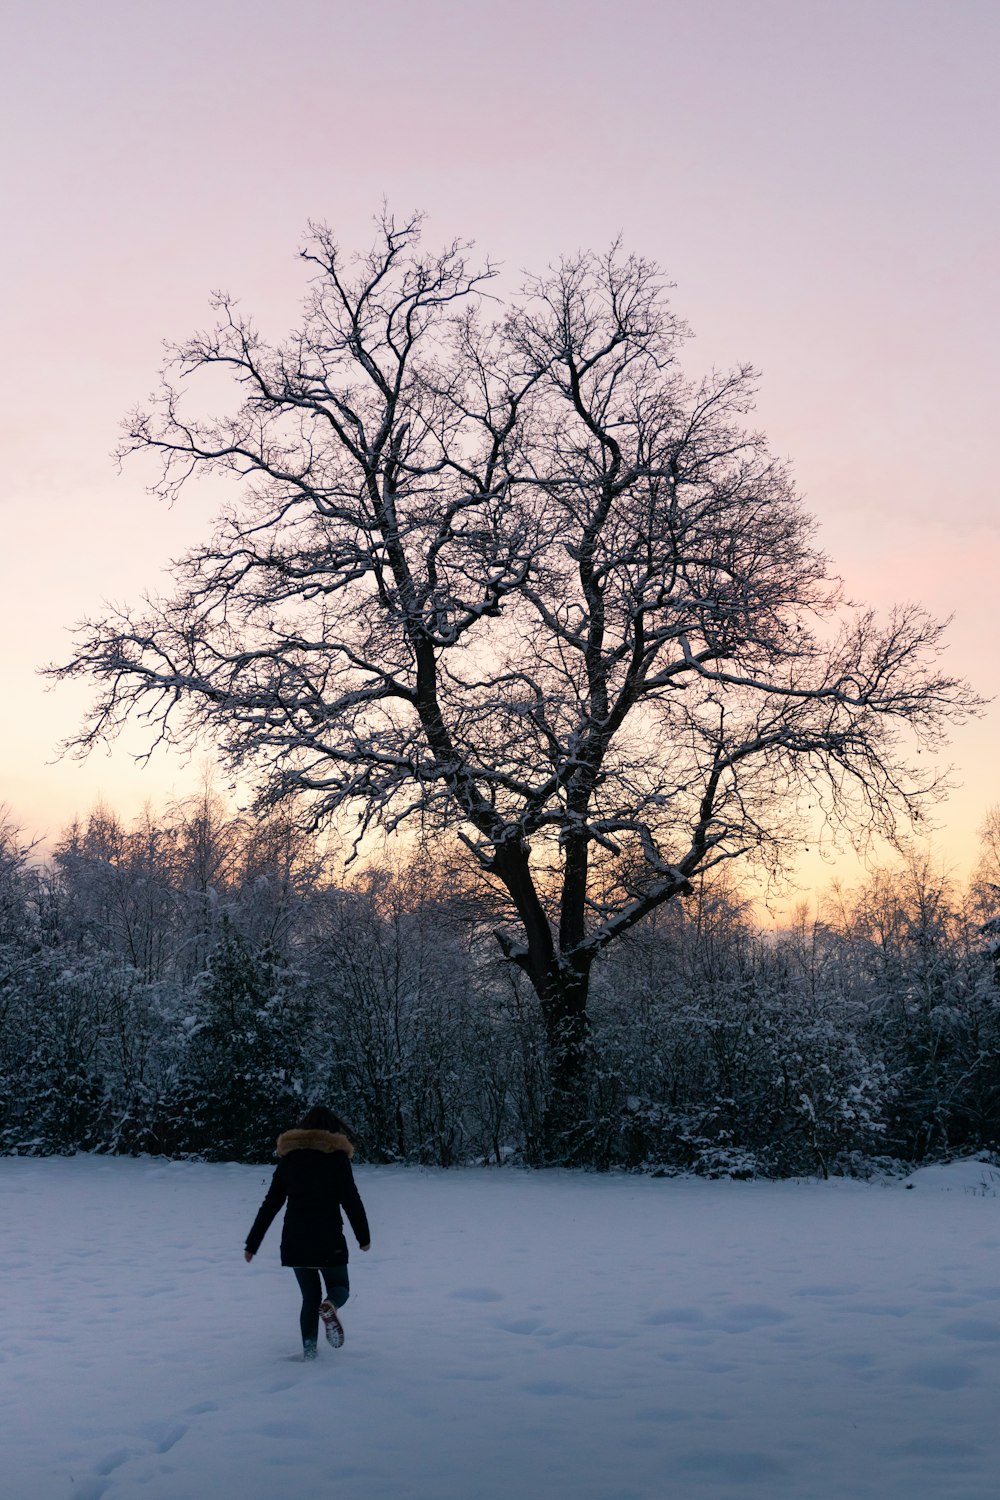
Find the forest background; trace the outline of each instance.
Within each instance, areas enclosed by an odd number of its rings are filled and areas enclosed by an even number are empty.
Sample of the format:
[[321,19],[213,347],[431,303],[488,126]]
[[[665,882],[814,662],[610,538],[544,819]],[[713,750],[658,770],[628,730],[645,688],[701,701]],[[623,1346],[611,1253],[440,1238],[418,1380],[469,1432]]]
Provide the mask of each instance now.
[[[233,814],[209,787],[198,796],[127,826],[101,808],[64,833],[50,861],[34,861],[10,822],[3,829],[0,859],[0,1149],[7,1153],[136,1152],[255,1161],[267,1158],[275,1137],[313,1098],[331,1099],[358,1131],[368,1160],[438,1164],[538,1162],[545,1102],[544,1035],[536,997],[491,938],[490,921],[443,844],[346,878],[338,852],[280,820],[258,822]],[[765,931],[728,873],[698,881],[692,898],[656,912],[622,941],[597,968],[592,991],[593,1067],[586,1157],[594,1167],[743,1176],[806,1173],[863,1175],[949,1154],[995,1148],[1000,1138],[1000,813],[986,819],[979,865],[966,889],[945,878],[919,849],[849,890],[833,885],[812,917],[805,907],[779,931]]]

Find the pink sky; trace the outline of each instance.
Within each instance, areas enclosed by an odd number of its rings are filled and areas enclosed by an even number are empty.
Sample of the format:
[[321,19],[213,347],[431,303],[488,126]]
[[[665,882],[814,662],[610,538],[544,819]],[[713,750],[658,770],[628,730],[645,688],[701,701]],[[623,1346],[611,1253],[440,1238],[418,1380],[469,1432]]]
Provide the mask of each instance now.
[[[758,416],[778,452],[790,456],[825,545],[851,593],[879,605],[915,598],[954,618],[952,656],[985,696],[1000,692],[997,583],[1000,549],[994,455],[999,342],[997,285],[1000,5],[981,0],[573,0],[379,0],[292,0],[280,7],[251,0],[26,1],[7,9],[3,65],[3,364],[0,583],[0,796],[29,831],[50,836],[100,795],[127,815],[193,785],[198,773],[164,757],[140,772],[120,750],[82,765],[49,763],[80,715],[81,691],[43,689],[36,666],[68,651],[67,627],[106,598],[133,601],[170,557],[203,534],[211,496],[193,491],[170,513],[146,498],[138,468],[119,476],[109,458],[123,413],[152,387],[163,337],[180,337],[207,321],[207,292],[227,287],[276,335],[292,321],[304,282],[294,254],[308,218],[327,220],[349,245],[361,245],[383,193],[397,210],[427,209],[431,239],[469,236],[514,274],[582,246],[602,246],[621,229],[630,248],[659,260],[677,286],[674,303],[695,329],[691,370],[750,358],[764,372]],[[996,706],[952,744],[960,786],[942,815],[941,854],[964,870],[985,808],[995,801]]]

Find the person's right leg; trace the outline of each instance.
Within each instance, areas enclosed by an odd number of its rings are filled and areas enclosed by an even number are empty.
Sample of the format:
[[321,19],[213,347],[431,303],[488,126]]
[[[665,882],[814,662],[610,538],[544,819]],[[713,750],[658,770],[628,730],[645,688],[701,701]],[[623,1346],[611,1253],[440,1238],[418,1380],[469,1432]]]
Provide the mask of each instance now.
[[349,1294],[348,1268],[346,1264],[341,1266],[324,1267],[322,1273],[326,1288],[326,1298],[319,1306],[319,1314],[323,1321],[328,1342],[335,1348],[341,1347],[344,1341],[344,1331],[338,1315],[338,1310],[348,1300]]
[[349,1283],[348,1266],[344,1265],[324,1267],[322,1273],[326,1288],[327,1299],[338,1309],[344,1306],[350,1295]]
[[317,1347],[321,1286],[319,1270],[312,1268],[294,1267],[294,1271],[302,1296],[302,1305],[300,1313],[300,1328],[304,1351],[307,1356],[314,1355]]

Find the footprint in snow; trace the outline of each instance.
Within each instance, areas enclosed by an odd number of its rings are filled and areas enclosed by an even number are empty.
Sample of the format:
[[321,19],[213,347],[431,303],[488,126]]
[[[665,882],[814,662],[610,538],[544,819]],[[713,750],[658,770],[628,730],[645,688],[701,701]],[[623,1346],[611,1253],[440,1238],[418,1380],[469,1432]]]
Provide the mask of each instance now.
[[633,1414],[634,1420],[646,1423],[661,1423],[670,1424],[691,1420],[692,1414],[689,1410],[677,1408],[650,1406],[637,1409]]
[[184,1437],[188,1430],[187,1423],[154,1422],[148,1424],[141,1429],[143,1436],[153,1443],[155,1453],[164,1454],[168,1452]]
[[737,1304],[723,1309],[710,1320],[700,1308],[680,1307],[660,1309],[646,1316],[643,1322],[648,1326],[674,1325],[681,1329],[709,1330],[714,1327],[730,1333],[739,1333],[783,1323],[789,1321],[789,1315],[778,1308],[765,1304]]
[[933,1437],[917,1437],[897,1446],[891,1451],[902,1456],[913,1456],[930,1459],[941,1459],[951,1462],[972,1457],[978,1454],[982,1451],[980,1446],[966,1441],[961,1443]]
[[100,1500],[107,1490],[111,1481],[105,1477],[94,1477],[80,1482],[73,1491],[73,1500]]
[[547,1348],[559,1348],[571,1346],[581,1348],[590,1348],[604,1350],[620,1348],[623,1341],[622,1338],[603,1334],[592,1330],[584,1332],[569,1331],[557,1332],[540,1328],[538,1333],[550,1335],[543,1340]]
[[857,1284],[838,1283],[840,1284],[814,1284],[802,1286],[794,1290],[793,1295],[797,1297],[813,1297],[832,1298],[854,1296],[863,1289]]
[[874,1373],[877,1362],[874,1355],[866,1351],[848,1351],[832,1354],[828,1356],[831,1363],[851,1371],[858,1376]]
[[748,1332],[760,1328],[777,1325],[788,1321],[789,1315],[781,1310],[766,1304],[740,1304],[724,1309],[717,1321],[719,1326],[727,1332],[734,1333]]
[[731,1484],[747,1483],[779,1477],[786,1472],[783,1466],[769,1455],[754,1451],[734,1452],[696,1452],[675,1459],[675,1468],[681,1472],[710,1479],[726,1481]]
[[945,1325],[944,1331],[953,1337],[963,1340],[977,1342],[995,1342],[1000,1341],[1000,1324],[986,1320],[964,1319]]
[[493,1325],[499,1330],[518,1335],[529,1335],[539,1330],[543,1327],[541,1320],[534,1318],[522,1318],[506,1320],[496,1320]]
[[974,1366],[953,1362],[932,1360],[919,1362],[910,1366],[902,1372],[902,1377],[907,1383],[919,1385],[933,1390],[952,1390],[964,1388],[977,1382],[979,1378],[979,1372]]
[[655,1326],[673,1324],[690,1326],[694,1325],[701,1326],[707,1322],[705,1315],[700,1309],[685,1307],[676,1307],[657,1310],[645,1317],[643,1321],[646,1325]]
[[108,1475],[123,1464],[136,1455],[133,1450],[124,1447],[113,1451],[98,1462],[95,1466],[96,1474],[103,1477]]

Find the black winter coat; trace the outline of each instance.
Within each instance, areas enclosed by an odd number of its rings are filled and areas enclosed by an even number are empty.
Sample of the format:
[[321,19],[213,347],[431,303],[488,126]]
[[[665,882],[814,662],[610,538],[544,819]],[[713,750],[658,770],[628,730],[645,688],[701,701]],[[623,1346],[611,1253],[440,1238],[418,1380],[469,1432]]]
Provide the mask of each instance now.
[[247,1251],[255,1255],[278,1211],[287,1202],[280,1249],[282,1265],[290,1267],[319,1267],[346,1264],[349,1255],[340,1211],[343,1207],[359,1245],[365,1246],[371,1241],[366,1215],[354,1181],[350,1161],[354,1149],[344,1134],[315,1130],[296,1129],[283,1133],[277,1141],[278,1163],[269,1188],[245,1243]]

